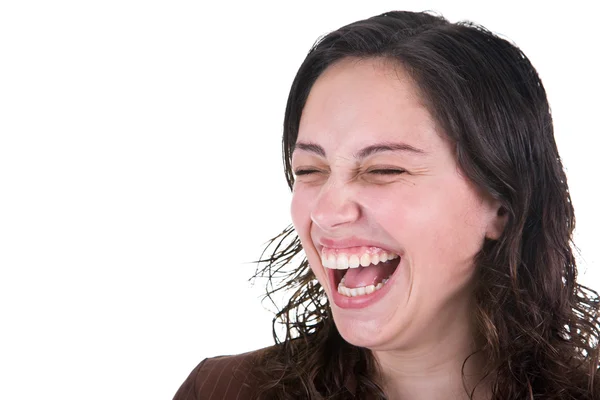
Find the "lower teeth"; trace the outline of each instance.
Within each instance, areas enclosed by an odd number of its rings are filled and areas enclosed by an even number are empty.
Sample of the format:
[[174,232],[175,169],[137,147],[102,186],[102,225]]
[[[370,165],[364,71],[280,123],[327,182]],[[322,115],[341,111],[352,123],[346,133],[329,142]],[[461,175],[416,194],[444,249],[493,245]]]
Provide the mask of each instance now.
[[365,295],[370,294],[380,289],[389,281],[389,277],[381,281],[376,285],[369,285],[364,287],[350,288],[346,287],[344,283],[344,278],[340,283],[337,289],[339,293],[347,297],[353,297]]

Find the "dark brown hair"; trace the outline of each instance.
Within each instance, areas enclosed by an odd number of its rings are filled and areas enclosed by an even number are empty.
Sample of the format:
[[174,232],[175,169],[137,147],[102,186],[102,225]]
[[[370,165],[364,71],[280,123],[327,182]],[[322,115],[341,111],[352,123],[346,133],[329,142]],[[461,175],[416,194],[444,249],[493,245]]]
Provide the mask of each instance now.
[[[554,139],[552,119],[545,91],[536,71],[524,54],[514,45],[483,28],[468,22],[453,23],[429,13],[389,12],[350,24],[330,33],[317,41],[300,67],[291,87],[284,119],[283,148],[286,179],[291,189],[294,183],[291,158],[304,105],[313,84],[326,68],[344,58],[384,58],[395,62],[413,77],[430,112],[456,148],[457,161],[465,175],[481,189],[500,201],[509,219],[500,240],[487,240],[475,260],[477,319],[484,345],[479,349],[488,359],[486,371],[492,379],[493,399],[600,399],[596,376],[598,371],[599,301],[597,293],[576,283],[576,263],[571,244],[575,220],[566,178]],[[257,397],[263,399],[384,399],[377,363],[370,351],[345,342],[337,332],[326,296],[303,256],[301,244],[291,226],[269,242],[255,276],[267,277],[267,298],[286,292],[288,297],[274,319],[274,337],[277,345],[264,355],[257,372],[261,377]],[[276,333],[277,324],[283,324],[285,333],[282,339]]]

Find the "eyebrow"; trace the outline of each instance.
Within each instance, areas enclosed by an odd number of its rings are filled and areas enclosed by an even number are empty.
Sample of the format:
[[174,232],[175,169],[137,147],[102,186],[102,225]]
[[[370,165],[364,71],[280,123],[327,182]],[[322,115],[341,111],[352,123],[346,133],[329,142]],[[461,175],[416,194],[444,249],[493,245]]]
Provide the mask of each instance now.
[[[376,153],[389,151],[408,152],[415,154],[422,155],[426,154],[426,152],[409,144],[392,142],[384,142],[368,146],[360,150],[354,154],[354,158],[361,160]],[[326,157],[326,153],[323,147],[317,144],[310,142],[297,142],[294,148],[294,151],[298,149],[313,153],[325,158]]]

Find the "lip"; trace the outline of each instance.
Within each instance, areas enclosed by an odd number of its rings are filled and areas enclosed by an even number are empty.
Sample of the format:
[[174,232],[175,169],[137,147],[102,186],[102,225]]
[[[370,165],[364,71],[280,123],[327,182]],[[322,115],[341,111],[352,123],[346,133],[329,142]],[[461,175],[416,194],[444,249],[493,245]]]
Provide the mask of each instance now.
[[[337,307],[344,309],[360,309],[368,307],[383,298],[391,289],[395,285],[396,277],[400,269],[403,268],[403,259],[401,256],[398,266],[385,285],[380,289],[372,293],[354,297],[349,297],[341,295],[337,290],[337,288],[330,286],[332,298]],[[325,268],[329,282],[335,282],[334,276],[335,270]]]
[[372,293],[354,297],[349,297],[341,295],[331,283],[335,281],[334,274],[336,270],[326,268],[322,266],[326,272],[333,302],[338,307],[342,309],[359,309],[368,307],[381,299],[388,293],[395,282],[398,272],[403,266],[403,257],[404,253],[393,249],[384,243],[354,236],[338,239],[326,237],[318,237],[314,238],[313,242],[319,255],[322,254],[323,248],[340,249],[365,246],[370,247],[377,247],[382,249],[399,255],[400,259],[398,266],[386,284],[380,289]]
[[351,237],[343,239],[334,239],[323,237],[316,240],[316,246],[319,254],[322,254],[322,248],[340,249],[365,246],[382,248],[381,249],[398,254],[397,252],[393,250],[389,247],[382,243],[366,239],[363,239],[355,237]]

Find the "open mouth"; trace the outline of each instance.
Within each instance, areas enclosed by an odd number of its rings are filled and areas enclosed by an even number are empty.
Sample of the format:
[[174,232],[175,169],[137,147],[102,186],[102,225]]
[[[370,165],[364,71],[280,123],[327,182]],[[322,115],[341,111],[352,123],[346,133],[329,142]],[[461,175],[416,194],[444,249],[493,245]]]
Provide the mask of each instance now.
[[341,295],[348,297],[354,297],[367,295],[379,290],[385,285],[396,270],[401,260],[400,255],[375,247],[368,247],[364,247],[348,249],[332,249],[324,248],[322,252],[322,262],[324,267],[330,270],[328,274],[331,280],[333,285]]

